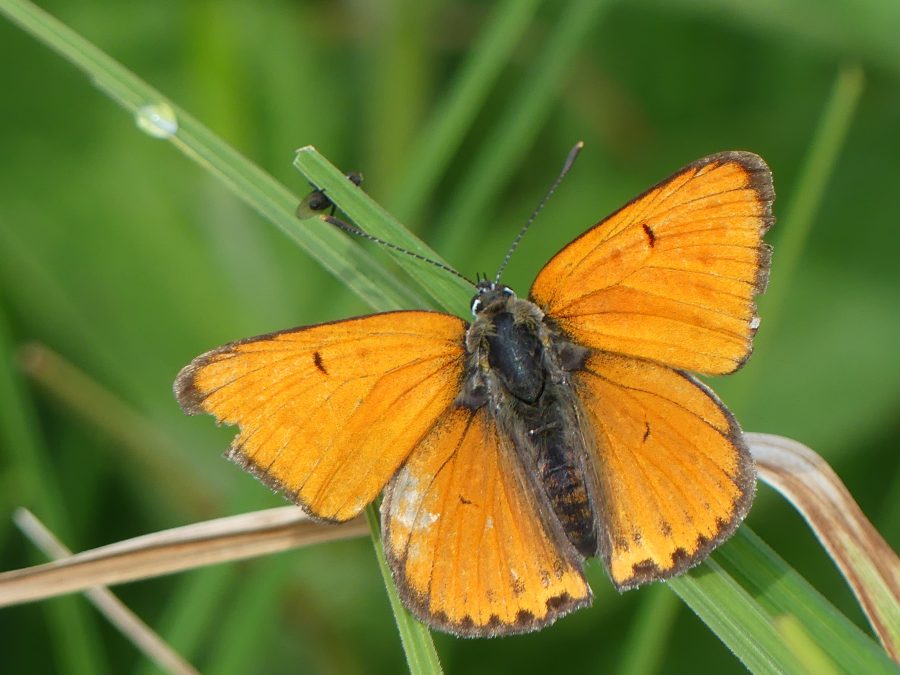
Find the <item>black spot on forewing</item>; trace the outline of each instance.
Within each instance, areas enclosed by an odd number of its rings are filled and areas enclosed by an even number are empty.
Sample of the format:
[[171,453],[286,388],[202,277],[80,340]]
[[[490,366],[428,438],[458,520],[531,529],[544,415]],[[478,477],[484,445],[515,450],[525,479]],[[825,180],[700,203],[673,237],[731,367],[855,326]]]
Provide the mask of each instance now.
[[642,441],[644,443],[646,443],[650,436],[651,431],[650,428],[649,422],[645,422],[645,430]]
[[329,375],[323,363],[321,355],[318,351],[315,351],[313,355],[313,361],[316,368],[325,375]]
[[655,245],[656,241],[656,236],[653,230],[646,223],[642,225],[644,232],[647,237],[649,245],[652,249]]

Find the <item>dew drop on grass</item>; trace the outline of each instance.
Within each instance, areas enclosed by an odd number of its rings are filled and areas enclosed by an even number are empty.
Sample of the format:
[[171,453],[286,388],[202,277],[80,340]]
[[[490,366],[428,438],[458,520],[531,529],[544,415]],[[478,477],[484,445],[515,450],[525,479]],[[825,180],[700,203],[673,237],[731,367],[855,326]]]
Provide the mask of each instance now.
[[178,123],[175,112],[171,106],[166,103],[141,106],[135,113],[135,122],[138,128],[153,137],[163,139],[171,137],[178,131]]

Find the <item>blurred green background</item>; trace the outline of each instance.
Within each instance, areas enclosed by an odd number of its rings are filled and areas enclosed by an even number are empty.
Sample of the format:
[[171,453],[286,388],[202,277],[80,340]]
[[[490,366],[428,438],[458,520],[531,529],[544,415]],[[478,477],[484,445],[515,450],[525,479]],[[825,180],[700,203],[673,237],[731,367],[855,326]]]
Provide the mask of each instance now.
[[[717,150],[750,149],[765,157],[775,174],[777,217],[790,208],[818,126],[841,65],[859,64],[866,84],[797,261],[779,268],[779,242],[793,224],[783,217],[768,236],[775,249],[770,295],[760,300],[762,323],[755,355],[741,374],[712,383],[748,430],[784,434],[812,446],[832,464],[878,529],[895,547],[900,537],[900,356],[900,40],[900,7],[894,0],[723,2],[511,3],[397,0],[382,2],[53,2],[42,6],[156,87],[301,197],[310,187],[291,166],[295,148],[311,143],[341,168],[365,173],[365,189],[465,274],[493,271],[576,139],[587,144],[574,170],[517,251],[504,279],[523,293],[546,257],[607,213],[686,163]],[[239,337],[366,312],[366,306],[308,256],[171,145],[138,132],[128,115],[59,57],[3,18],[0,22],[0,458],[0,569],[11,569],[42,561],[8,519],[15,506],[28,505],[76,551],[199,520],[283,503],[220,456],[234,432],[182,415],[171,394],[173,376],[197,353]],[[402,672],[406,666],[369,539],[362,539],[120,587],[119,596],[205,672]],[[617,596],[594,561],[588,566],[596,603],[535,636],[467,642],[436,635],[441,661],[449,672],[625,671],[639,656],[643,672],[740,672],[743,668],[690,611],[665,599],[663,586]],[[151,672],[133,648],[79,597],[0,610],[0,643],[7,672],[75,672],[85,664],[100,672]],[[431,135],[452,101],[455,84],[497,11],[521,17],[515,45],[431,189],[412,190]],[[852,619],[864,627],[863,616],[827,556],[790,506],[763,486],[748,524]],[[51,361],[35,359],[34,343],[49,348],[113,394],[109,400]],[[66,388],[72,400],[62,401],[52,388]],[[659,625],[640,633],[649,613]],[[767,301],[782,300],[767,317]]]

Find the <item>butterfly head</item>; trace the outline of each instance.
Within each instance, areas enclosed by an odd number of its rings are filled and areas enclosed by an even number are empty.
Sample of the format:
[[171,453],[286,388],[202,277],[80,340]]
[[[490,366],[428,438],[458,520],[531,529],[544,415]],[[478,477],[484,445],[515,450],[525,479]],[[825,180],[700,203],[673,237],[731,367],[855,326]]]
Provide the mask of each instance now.
[[471,302],[471,309],[473,316],[477,318],[483,314],[492,314],[506,307],[510,301],[516,299],[516,294],[509,286],[486,279],[480,281],[476,284],[477,292]]

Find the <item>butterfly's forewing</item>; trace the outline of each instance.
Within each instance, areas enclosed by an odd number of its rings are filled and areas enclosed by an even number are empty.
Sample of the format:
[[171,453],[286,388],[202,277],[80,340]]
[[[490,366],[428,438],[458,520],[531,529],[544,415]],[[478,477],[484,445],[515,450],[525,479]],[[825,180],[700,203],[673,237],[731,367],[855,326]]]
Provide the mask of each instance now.
[[747,152],[728,152],[707,157],[688,166],[625,206],[564,248],[542,270],[531,288],[531,298],[573,339],[584,346],[652,360],[700,373],[723,374],[736,370],[748,357],[756,327],[754,296],[765,288],[770,252],[762,237],[772,222],[771,205],[774,196],[770,171],[761,158]]
[[474,410],[459,406],[447,412],[388,486],[382,508],[385,550],[406,605],[420,618],[435,627],[463,636],[485,636],[530,631],[552,622],[557,617],[590,602],[591,594],[572,548],[553,521],[541,514],[540,502],[512,449],[498,434],[496,424],[485,407]]
[[229,457],[318,518],[339,521],[350,519],[375,498],[423,436],[451,404],[460,390],[464,358],[463,339],[466,324],[460,319],[441,313],[409,311],[387,313],[286,331],[235,342],[202,355],[182,370],[175,384],[176,395],[186,413],[211,413],[222,423],[240,425],[240,432],[229,450]]
[[711,391],[686,374],[649,361],[596,352],[574,377],[598,453],[593,459],[599,503],[598,515],[603,541],[600,548],[612,580],[620,590],[679,574],[704,558],[707,553],[733,533],[749,510],[755,488],[755,470],[736,421]]

